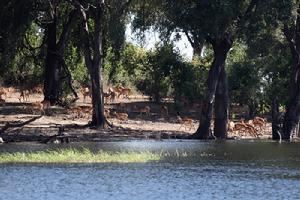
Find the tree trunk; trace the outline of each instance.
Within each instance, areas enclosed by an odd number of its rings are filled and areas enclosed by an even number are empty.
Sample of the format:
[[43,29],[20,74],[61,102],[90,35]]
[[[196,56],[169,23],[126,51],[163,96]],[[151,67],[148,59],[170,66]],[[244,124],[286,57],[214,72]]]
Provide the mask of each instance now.
[[[232,45],[232,39],[230,35],[227,35],[224,39],[219,42],[211,42],[213,46],[214,50],[214,60],[208,76],[207,85],[206,96],[204,100],[204,106],[202,109],[200,120],[200,125],[197,130],[193,137],[193,138],[198,139],[208,139],[210,134],[210,127],[213,107],[213,103],[215,99],[216,91],[219,80],[220,73],[223,67],[225,71],[225,63],[227,56],[228,52]],[[225,110],[224,105],[225,107],[226,102],[220,103],[225,100],[218,100],[217,104],[218,103],[224,104],[223,106],[218,105],[218,110]],[[223,125],[217,124],[218,128],[222,129]],[[222,98],[226,96],[225,92],[222,96]],[[228,97],[227,99],[227,105],[228,103]],[[219,87],[224,87],[223,85]],[[223,122],[224,121],[220,119]]]
[[63,53],[68,41],[70,31],[74,16],[75,16],[75,10],[72,10],[69,14],[67,22],[64,24],[62,33],[57,44],[57,17],[56,8],[54,8],[53,15],[53,21],[48,25],[47,32],[47,54],[45,64],[45,69],[44,92],[44,100],[49,100],[52,105],[58,102],[61,82],[60,76],[61,72],[61,60],[63,60]]
[[98,63],[93,66],[93,73],[91,74],[92,90],[92,102],[93,108],[92,121],[91,125],[100,128],[106,128],[107,124],[106,123],[106,119],[104,115],[104,105],[103,90],[102,75],[101,71],[102,67],[102,63]]
[[290,139],[290,136],[292,132],[297,127],[295,126],[299,123],[300,117],[300,55],[298,49],[297,45],[300,45],[300,39],[299,39],[295,41],[297,42],[298,40],[298,44],[295,44],[294,49],[291,49],[293,56],[294,63],[293,66],[293,70],[291,76],[290,93],[289,91],[290,99],[287,106],[286,107],[286,112],[284,118],[283,126],[282,131],[282,139],[286,140]]
[[57,54],[56,33],[57,35],[57,21],[56,12],[52,22],[48,24],[47,31],[47,53],[45,63],[45,67],[44,94],[44,99],[50,101],[52,105],[53,104],[57,102],[58,98],[58,89],[60,78],[59,76],[60,72],[59,58]]
[[195,60],[197,58],[201,58],[202,53],[204,45],[204,42],[197,42],[199,43],[194,43],[193,48],[193,54],[192,59]]
[[215,113],[214,130],[214,134],[216,138],[221,139],[226,139],[227,137],[227,131],[228,111],[228,85],[226,72],[225,67],[225,62],[221,70],[219,77],[219,79],[216,91],[215,102]]
[[282,139],[286,140],[290,139],[290,136],[291,134],[294,130],[299,122],[300,118],[300,90],[299,86],[300,82],[298,82],[298,87],[290,101],[287,107],[287,109],[284,118],[282,134]]
[[[92,92],[92,103],[93,109],[92,120],[91,125],[100,128],[107,128],[108,123],[104,115],[104,109],[103,86],[102,80],[103,62],[103,30],[104,16],[103,18],[104,10],[104,0],[98,2],[97,6],[94,13],[89,13],[92,15],[87,15],[86,11],[82,5],[78,2],[76,2],[76,5],[81,14],[83,19],[82,23],[83,33],[83,40],[85,63],[91,78]],[[94,31],[90,31],[88,24],[89,19],[94,21]]]
[[299,14],[300,4],[299,6],[298,13],[296,21],[295,27],[289,29],[287,24],[285,24],[284,29],[284,33],[289,43],[293,61],[291,77],[290,86],[290,90],[289,94],[290,98],[287,106],[286,107],[286,112],[284,118],[283,126],[282,131],[282,139],[286,140],[290,139],[291,134],[295,129],[300,119],[300,52],[300,12]]
[[275,140],[279,140],[280,138],[279,134],[280,128],[280,118],[279,107],[278,102],[276,98],[273,98],[272,103],[272,139]]

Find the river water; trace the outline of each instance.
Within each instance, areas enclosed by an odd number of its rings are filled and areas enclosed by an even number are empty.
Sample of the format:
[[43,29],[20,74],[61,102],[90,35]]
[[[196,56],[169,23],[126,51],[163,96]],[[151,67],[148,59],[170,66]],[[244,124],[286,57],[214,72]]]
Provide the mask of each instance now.
[[76,148],[86,147],[94,151],[102,150],[107,151],[141,151],[168,152],[170,155],[158,162],[121,164],[114,163],[98,164],[53,164],[49,165],[33,164],[10,164],[0,165],[0,200],[27,200],[31,199],[54,200],[58,199],[87,200],[112,199],[124,200],[153,199],[198,199],[300,199],[300,143],[279,143],[268,141],[210,141],[206,142],[200,141],[169,141],[141,141],[90,143],[76,143],[65,145],[47,145],[35,143],[21,143],[0,145],[0,152],[31,151],[71,147]]

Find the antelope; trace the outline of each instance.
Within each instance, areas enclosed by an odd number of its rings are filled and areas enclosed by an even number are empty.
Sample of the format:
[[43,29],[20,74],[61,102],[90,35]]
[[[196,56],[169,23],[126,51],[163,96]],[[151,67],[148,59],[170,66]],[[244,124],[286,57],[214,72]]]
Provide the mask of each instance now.
[[23,98],[23,101],[27,101],[29,98],[29,94],[30,94],[29,90],[23,89],[21,89],[20,94],[19,101],[21,102]]
[[110,110],[108,109],[104,109],[104,115],[106,118],[110,118],[111,117],[110,114]]
[[233,132],[235,128],[235,123],[232,121],[228,121],[227,127],[228,125],[228,131]]
[[76,106],[78,107],[74,107],[69,110],[71,112],[69,113],[75,114],[75,118],[83,118],[90,114],[91,114],[92,108],[93,107],[87,106]]
[[6,90],[8,97],[11,97],[12,93],[16,92],[15,91],[15,88],[11,87],[7,87],[9,88],[6,88]]
[[43,86],[39,85],[34,87],[30,90],[31,93],[36,94],[43,94]]
[[86,115],[92,114],[92,107],[88,106],[79,106],[81,109],[83,114],[85,115],[88,114]]
[[118,98],[119,98],[122,94],[124,99],[125,98],[129,99],[129,95],[131,94],[131,89],[130,88],[126,88],[122,87],[121,89],[120,87]]
[[249,132],[249,134],[255,137],[257,137],[257,134],[255,129],[253,125],[249,124],[244,122],[244,120],[240,120],[242,121],[235,123],[234,130],[238,131],[242,131]]
[[150,114],[150,112],[151,108],[148,106],[144,106],[146,107],[139,108],[138,110],[141,116],[144,112],[147,116],[148,115]]
[[248,131],[250,135],[252,135],[254,137],[258,137],[258,136],[255,129],[253,125],[246,123],[245,122],[246,127],[246,131]]
[[5,100],[1,98],[0,99],[0,103],[1,105],[5,103]]
[[39,111],[43,113],[41,114],[45,114],[43,106],[44,105],[40,102],[35,102],[31,104],[33,108],[32,111],[33,113],[33,109],[37,109]]
[[87,87],[83,87],[85,88],[81,88],[81,91],[83,95],[84,99],[85,102],[86,97],[89,97],[87,96],[91,97],[92,94],[91,93],[90,89]]
[[109,90],[114,91],[117,95],[118,98],[119,96],[122,91],[123,88],[124,90],[124,87],[120,86],[115,86],[117,87],[109,88]]
[[258,117],[255,117],[253,120],[253,124],[254,126],[258,126],[261,131],[262,129],[262,127],[266,126],[266,120],[262,118]]
[[4,97],[7,98],[7,93],[8,93],[7,89],[3,88],[0,88],[0,97],[2,100],[2,95],[6,96]]
[[181,125],[178,130],[180,130],[182,126],[185,126],[186,131],[188,126],[190,129],[189,129],[190,131],[193,127],[194,129],[193,120],[193,119],[186,117],[181,118],[180,116],[177,116],[178,121]]
[[107,103],[110,98],[110,92],[103,92],[103,95],[104,99],[106,102]]
[[33,108],[35,108],[40,111],[44,114],[45,114],[45,110],[50,108],[51,106],[50,101],[48,100],[44,100],[41,102],[36,102],[32,103]]
[[266,123],[266,119],[259,117],[254,117],[253,121],[260,121],[264,123]]
[[116,117],[118,119],[122,121],[126,121],[128,118],[128,114],[124,112],[123,114],[123,112],[117,113],[118,112],[113,112],[113,113]]
[[161,114],[164,115],[168,116],[168,110],[167,106],[161,106],[160,111]]
[[70,108],[69,111],[71,114],[75,114],[75,118],[80,118],[84,115],[82,115],[83,113],[81,108],[79,107],[72,107],[74,108]]

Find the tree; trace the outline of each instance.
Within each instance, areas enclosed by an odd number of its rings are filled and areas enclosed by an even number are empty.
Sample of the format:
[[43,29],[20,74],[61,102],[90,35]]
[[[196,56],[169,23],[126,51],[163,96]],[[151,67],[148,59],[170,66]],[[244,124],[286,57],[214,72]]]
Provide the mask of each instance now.
[[[119,6],[123,9],[120,10],[126,9],[128,5],[129,7],[130,0],[125,2],[121,1],[113,1],[109,3],[103,0],[99,0],[95,1],[87,2],[81,1],[74,1],[73,3],[76,7],[81,16],[81,26],[83,33],[82,39],[84,56],[86,65],[91,79],[92,101],[93,109],[92,120],[91,125],[100,128],[105,128],[109,125],[104,115],[104,108],[103,85],[103,52],[104,48],[103,44],[104,38],[104,28],[107,22],[106,20],[107,14],[106,12],[108,11],[107,6],[112,5]],[[109,4],[111,3],[120,3],[118,4]]]
[[292,132],[300,120],[300,4],[294,6],[297,8],[296,20],[290,24],[284,23],[284,33],[289,44],[292,57],[292,66],[291,70],[292,70],[290,82],[289,96],[289,100],[286,106],[286,111],[283,124],[282,131],[282,139],[289,139]]
[[[137,19],[134,24],[137,26],[142,23],[147,27],[154,24],[162,33],[162,37],[166,38],[170,36],[172,32],[180,32],[185,34],[188,38],[195,52],[200,53],[204,43],[207,48],[209,43],[214,53],[214,58],[209,73],[207,84],[200,121],[200,125],[193,137],[200,139],[207,139],[210,135],[210,127],[213,110],[213,104],[215,104],[215,117],[216,115],[214,135],[218,138],[227,138],[227,114],[228,100],[227,77],[225,67],[225,62],[229,51],[232,46],[235,37],[239,37],[239,34],[247,22],[250,15],[256,7],[257,1],[241,1],[237,0],[215,1],[197,1],[193,0],[177,1],[165,0],[163,1],[156,1],[151,6],[146,3],[144,5],[148,10],[137,11]],[[149,12],[154,5],[153,13]],[[149,16],[144,18],[145,13]]]
[[37,3],[33,0],[28,1],[24,2],[25,1],[9,0],[4,0],[0,2],[0,59],[0,63],[1,67],[0,72],[2,75],[10,71],[9,69],[13,63],[14,59],[22,47],[24,40],[23,36],[25,35],[26,31],[31,25],[33,19],[36,14],[35,9]]
[[[47,2],[49,2],[48,11],[50,15],[49,23],[47,25],[45,34],[46,40],[47,50],[47,54],[45,60],[44,98],[44,100],[49,100],[53,104],[59,102],[59,95],[61,83],[61,71],[62,67],[66,67],[64,61],[64,51],[68,42],[71,29],[73,23],[75,19],[75,13],[77,12],[68,5],[63,5],[58,1],[52,0]],[[60,19],[64,17],[59,18],[59,11],[60,12],[70,12],[65,18],[67,19],[65,23],[59,22]],[[63,26],[62,27],[61,34],[57,40],[59,29],[59,25]]]

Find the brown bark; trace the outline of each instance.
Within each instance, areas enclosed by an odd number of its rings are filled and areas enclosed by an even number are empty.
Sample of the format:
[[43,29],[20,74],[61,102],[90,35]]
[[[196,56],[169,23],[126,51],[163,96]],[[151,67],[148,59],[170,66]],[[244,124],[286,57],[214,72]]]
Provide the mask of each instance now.
[[[215,98],[217,88],[220,77],[220,73],[224,67],[225,78],[224,76],[221,80],[221,84],[219,87],[221,91],[222,86],[226,81],[225,63],[227,56],[228,52],[232,45],[232,38],[230,35],[226,35],[221,41],[217,42],[211,41],[214,49],[214,60],[210,69],[207,83],[206,96],[204,102],[205,107],[202,110],[200,121],[200,125],[196,132],[193,136],[193,138],[198,139],[208,139],[210,134],[210,126],[212,117],[213,105]],[[218,100],[216,103],[223,105],[218,105],[217,110],[224,110],[227,103],[229,99],[223,100],[221,99],[227,96],[227,91],[223,94],[218,93]],[[219,121],[218,119],[217,125],[218,129],[222,129],[225,118],[221,116]],[[227,113],[226,115],[226,124],[227,122]],[[219,130],[218,133],[222,133]]]
[[215,100],[215,109],[214,130],[214,134],[216,138],[221,139],[226,139],[227,137],[227,131],[228,111],[228,85],[226,72],[225,67],[225,65],[223,65],[219,76],[219,79],[216,91]]

